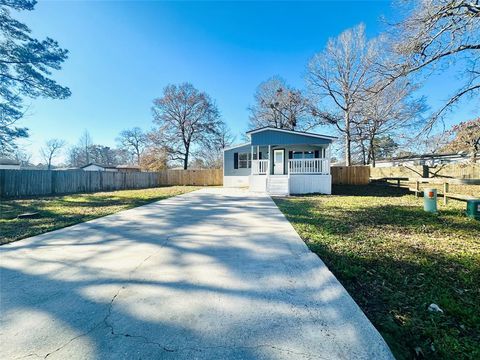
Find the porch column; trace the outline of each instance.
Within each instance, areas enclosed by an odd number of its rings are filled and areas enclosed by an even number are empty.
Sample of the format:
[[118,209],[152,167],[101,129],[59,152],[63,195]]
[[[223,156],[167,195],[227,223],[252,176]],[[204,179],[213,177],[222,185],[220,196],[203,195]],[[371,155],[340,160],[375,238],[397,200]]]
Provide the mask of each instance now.
[[329,174],[331,173],[330,168],[331,150],[331,142],[327,147],[325,152],[326,162],[328,173]]
[[271,152],[271,145],[268,145],[268,157],[269,163],[268,170],[268,174],[269,176],[272,172],[273,165],[271,159],[272,159]]
[[[254,148],[255,147],[251,146],[251,163],[250,161],[251,169],[251,174],[254,174],[254,167],[253,162],[254,158],[253,156],[254,152]],[[247,168],[248,166],[248,156],[247,158]]]

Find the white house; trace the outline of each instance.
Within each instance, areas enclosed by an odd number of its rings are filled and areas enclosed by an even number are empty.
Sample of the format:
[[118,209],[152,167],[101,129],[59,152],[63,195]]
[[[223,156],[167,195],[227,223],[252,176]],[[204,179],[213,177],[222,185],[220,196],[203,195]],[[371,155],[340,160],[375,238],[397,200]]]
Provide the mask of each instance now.
[[16,169],[16,170],[20,169],[20,163],[19,161],[6,158],[0,158],[0,169]]
[[249,187],[250,191],[265,192],[274,195],[281,195],[315,193],[331,194],[330,160],[331,144],[335,137],[319,134],[268,127],[264,127],[247,132],[250,142],[231,147],[224,150],[224,187]]
[[114,166],[101,165],[99,164],[94,163],[90,163],[86,165],[85,165],[80,168],[81,169],[85,171],[101,171],[116,172],[119,170]]

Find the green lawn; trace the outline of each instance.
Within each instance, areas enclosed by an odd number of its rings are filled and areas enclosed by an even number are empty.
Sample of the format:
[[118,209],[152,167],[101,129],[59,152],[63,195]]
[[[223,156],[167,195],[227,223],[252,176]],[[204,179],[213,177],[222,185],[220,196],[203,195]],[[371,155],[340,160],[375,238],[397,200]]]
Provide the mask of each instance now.
[[[69,195],[19,200],[0,200],[0,244],[7,243],[31,236],[36,235],[110,214],[188,192],[198,189],[197,187],[187,186],[173,186],[167,187],[144,189]],[[39,212],[39,217],[28,219],[17,219],[17,215],[28,212]]]
[[[279,198],[275,201],[310,248],[317,253],[346,288],[386,340],[397,359],[425,358],[430,359],[480,359],[480,222],[464,216],[465,203],[451,200],[447,206],[439,205],[439,215],[424,213],[421,200],[401,189],[372,186],[334,187],[334,195]],[[426,308],[432,303],[437,304],[445,313],[431,313]]]

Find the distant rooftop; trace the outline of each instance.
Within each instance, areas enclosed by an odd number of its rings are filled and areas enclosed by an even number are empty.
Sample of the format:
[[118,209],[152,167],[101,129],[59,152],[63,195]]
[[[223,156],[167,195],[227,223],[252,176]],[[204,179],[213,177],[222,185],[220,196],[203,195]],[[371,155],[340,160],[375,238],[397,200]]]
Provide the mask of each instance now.
[[11,159],[2,157],[0,157],[0,165],[20,165],[20,162],[16,160]]

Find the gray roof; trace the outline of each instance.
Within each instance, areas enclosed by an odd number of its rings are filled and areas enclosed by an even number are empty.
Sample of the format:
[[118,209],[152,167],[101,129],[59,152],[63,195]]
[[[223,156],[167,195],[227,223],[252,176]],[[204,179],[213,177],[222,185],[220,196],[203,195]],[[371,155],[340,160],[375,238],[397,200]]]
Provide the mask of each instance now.
[[245,133],[247,134],[251,134],[260,132],[270,130],[287,133],[302,135],[312,137],[317,137],[335,140],[337,139],[337,137],[315,133],[302,131],[286,129],[273,127],[271,126],[266,126],[259,128],[250,130]]
[[84,168],[92,165],[104,168],[107,168],[116,169],[116,166],[108,165],[104,165],[92,162],[90,163],[89,163],[79,168],[83,169]]
[[138,169],[142,168],[138,165],[131,165],[127,164],[124,164],[116,166],[116,168],[123,169]]
[[20,165],[20,162],[16,160],[11,159],[2,157],[0,157],[0,165]]

